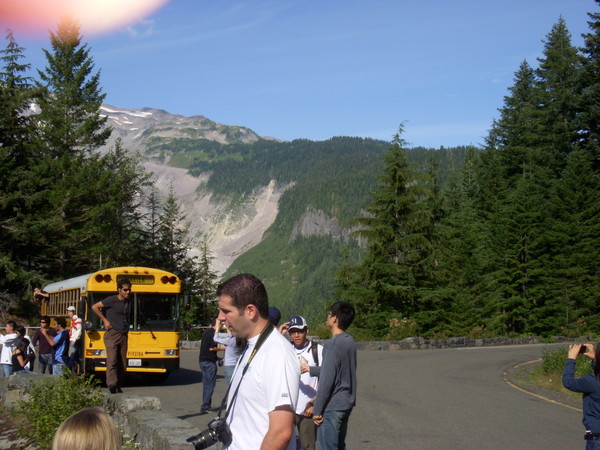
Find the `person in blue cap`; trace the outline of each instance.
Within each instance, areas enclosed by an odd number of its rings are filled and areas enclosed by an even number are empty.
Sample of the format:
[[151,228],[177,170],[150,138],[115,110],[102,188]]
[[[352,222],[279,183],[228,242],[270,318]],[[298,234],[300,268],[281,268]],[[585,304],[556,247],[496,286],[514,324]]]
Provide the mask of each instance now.
[[[313,409],[314,401],[317,391],[319,380],[318,376],[312,376],[308,371],[304,371],[300,378],[299,393],[295,411],[295,422],[300,438],[302,450],[314,450],[316,447],[316,427],[313,420]],[[313,341],[308,339],[308,322],[301,316],[293,316],[285,325],[298,360],[301,366],[318,367],[323,359],[323,346]]]
[[269,306],[268,311],[268,320],[276,327],[278,327],[281,319],[281,313],[279,309],[273,306]]

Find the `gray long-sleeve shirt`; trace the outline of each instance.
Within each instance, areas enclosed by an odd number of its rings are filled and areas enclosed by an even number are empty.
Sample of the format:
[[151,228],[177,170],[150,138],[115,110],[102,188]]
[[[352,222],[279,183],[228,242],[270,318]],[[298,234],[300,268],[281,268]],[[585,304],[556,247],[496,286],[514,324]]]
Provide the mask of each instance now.
[[319,416],[325,411],[344,411],[352,409],[356,403],[356,367],[357,363],[356,352],[356,345],[352,336],[344,332],[333,337],[325,346],[322,366],[320,368],[319,381],[313,414]]

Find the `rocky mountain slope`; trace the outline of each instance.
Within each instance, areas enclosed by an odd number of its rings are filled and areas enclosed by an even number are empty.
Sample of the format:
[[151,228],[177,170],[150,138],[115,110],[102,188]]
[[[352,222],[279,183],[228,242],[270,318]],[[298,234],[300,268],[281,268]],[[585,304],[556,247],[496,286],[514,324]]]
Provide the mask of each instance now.
[[[114,131],[105,148],[112,146],[119,137],[124,148],[132,152],[138,152],[145,158],[144,166],[153,174],[159,194],[165,198],[171,184],[190,225],[190,230],[195,244],[204,235],[214,258],[214,270],[220,274],[228,268],[235,258],[260,242],[264,233],[273,223],[277,216],[279,200],[285,188],[277,188],[274,182],[262,187],[258,187],[254,194],[232,208],[223,200],[215,201],[212,194],[204,186],[211,174],[206,173],[196,177],[189,174],[187,170],[169,165],[170,158],[169,143],[175,140],[205,140],[223,144],[255,142],[262,138],[250,129],[244,127],[221,125],[202,116],[186,117],[151,108],[135,110],[103,105],[100,111],[108,117],[107,123]],[[198,253],[198,248],[192,247],[191,254]]]

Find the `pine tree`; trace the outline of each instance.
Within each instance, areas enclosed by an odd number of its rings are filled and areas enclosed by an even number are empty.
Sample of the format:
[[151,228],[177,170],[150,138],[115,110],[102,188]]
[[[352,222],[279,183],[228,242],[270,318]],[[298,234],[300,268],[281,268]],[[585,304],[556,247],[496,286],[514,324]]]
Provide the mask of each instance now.
[[[593,169],[596,173],[600,173],[600,109],[598,105],[600,105],[600,13],[589,13],[590,21],[588,22],[591,32],[584,35],[585,41],[585,45],[582,50],[586,56],[583,61],[583,66],[582,73],[580,78],[581,102],[579,106],[579,128],[581,131],[581,136],[580,147],[589,153],[593,165]],[[596,0],[596,4],[600,6],[600,0]]]
[[91,184],[95,184],[97,188],[91,190],[95,197],[88,200],[96,205],[96,218],[94,226],[100,236],[111,237],[107,239],[98,239],[96,248],[91,250],[94,255],[99,255],[102,260],[101,268],[122,265],[145,265],[146,253],[152,246],[149,233],[144,226],[145,216],[143,190],[151,186],[150,175],[141,163],[140,155],[130,156],[122,146],[122,141],[118,139],[113,148],[98,160],[98,174],[89,180]]
[[159,237],[158,246],[160,250],[161,268],[175,273],[181,275],[182,264],[186,261],[190,242],[188,235],[189,225],[186,220],[186,217],[177,203],[173,187],[174,186],[170,185],[168,195],[162,206],[162,210],[159,216]]
[[565,165],[566,155],[572,151],[579,137],[579,130],[577,122],[577,112],[580,101],[581,91],[579,83],[579,75],[582,64],[582,57],[571,43],[571,36],[562,16],[547,36],[544,47],[543,57],[538,59],[540,65],[536,71],[537,81],[536,85],[540,101],[541,113],[539,117],[539,135],[542,140],[540,146],[543,151],[547,161],[545,165],[558,175]]
[[58,159],[68,156],[74,157],[91,153],[106,142],[111,133],[110,129],[105,127],[107,118],[100,115],[100,107],[105,97],[100,88],[99,72],[94,73],[94,64],[87,44],[83,44],[78,25],[71,21],[65,20],[60,23],[56,32],[51,32],[51,43],[52,51],[44,50],[48,64],[44,71],[38,70],[40,78],[39,87],[45,90],[39,101],[41,129],[40,143],[49,157]]
[[25,74],[31,65],[21,62],[24,58],[24,48],[18,45],[12,32],[8,30],[6,34],[7,46],[0,53],[1,66],[0,71],[0,290],[7,289],[13,292],[21,292],[28,283],[40,283],[40,277],[30,263],[26,248],[20,238],[19,219],[19,211],[26,206],[27,199],[19,194],[19,187],[24,173],[33,162],[31,158],[32,147],[30,143],[33,132],[33,123],[30,115],[25,114],[36,94],[32,86],[32,79]]
[[217,307],[216,302],[217,275],[212,269],[212,262],[214,258],[211,254],[206,239],[202,239],[200,246],[200,256],[189,259],[184,272],[189,274],[186,275],[187,281],[184,287],[184,293],[188,298],[187,308],[182,315],[183,320],[188,323],[209,323],[216,314]]
[[426,172],[417,170],[408,163],[406,144],[401,138],[402,126],[384,159],[385,164],[384,173],[373,195],[373,201],[367,210],[368,216],[357,219],[360,228],[360,236],[366,240],[367,251],[362,262],[353,269],[346,268],[337,277],[339,288],[351,288],[343,294],[346,298],[353,297],[361,312],[395,311],[407,316],[428,308],[434,286],[437,260],[434,242],[436,214],[433,207],[435,200],[432,190],[432,182]]

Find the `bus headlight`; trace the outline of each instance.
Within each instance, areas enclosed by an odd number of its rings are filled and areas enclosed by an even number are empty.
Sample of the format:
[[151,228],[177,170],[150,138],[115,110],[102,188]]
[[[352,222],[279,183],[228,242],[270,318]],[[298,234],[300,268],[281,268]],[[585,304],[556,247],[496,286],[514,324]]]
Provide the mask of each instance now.
[[91,357],[106,357],[106,350],[102,349],[87,349],[86,352],[86,356]]
[[165,350],[164,352],[164,356],[177,356],[178,354],[178,350],[176,349],[173,349],[169,350]]

